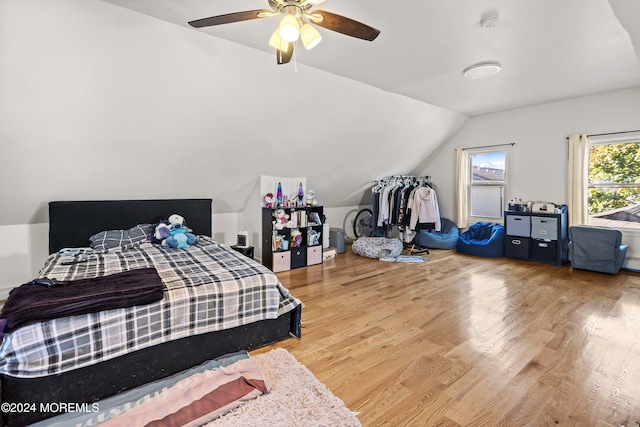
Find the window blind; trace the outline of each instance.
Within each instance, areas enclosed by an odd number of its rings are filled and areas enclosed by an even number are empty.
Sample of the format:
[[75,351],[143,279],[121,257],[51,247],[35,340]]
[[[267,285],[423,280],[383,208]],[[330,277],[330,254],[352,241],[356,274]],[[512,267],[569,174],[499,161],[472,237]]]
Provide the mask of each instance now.
[[471,185],[471,216],[494,218],[501,218],[503,214],[504,203],[503,200],[503,186],[491,185]]

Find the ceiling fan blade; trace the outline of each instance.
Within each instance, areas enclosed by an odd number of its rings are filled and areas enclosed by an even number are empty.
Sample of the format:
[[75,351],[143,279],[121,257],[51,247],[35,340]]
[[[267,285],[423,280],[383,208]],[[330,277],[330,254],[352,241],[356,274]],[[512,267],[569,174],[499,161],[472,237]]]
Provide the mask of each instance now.
[[253,10],[226,14],[195,20],[187,23],[193,27],[198,28],[243,21],[261,18],[260,14],[271,14],[272,11],[261,9],[259,10]]
[[380,31],[374,28],[349,18],[322,10],[313,10],[311,15],[319,15],[323,16],[321,21],[312,20],[313,23],[324,28],[344,34],[353,37],[369,41],[373,41],[380,33]]
[[294,43],[287,43],[285,50],[277,49],[276,50],[277,63],[280,65],[285,64],[290,62],[293,54],[294,48]]

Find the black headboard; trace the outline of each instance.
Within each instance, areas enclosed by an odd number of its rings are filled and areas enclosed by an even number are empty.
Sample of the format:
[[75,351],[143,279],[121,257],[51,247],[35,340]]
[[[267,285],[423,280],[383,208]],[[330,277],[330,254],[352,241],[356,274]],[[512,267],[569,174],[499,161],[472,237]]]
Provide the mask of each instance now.
[[175,213],[184,217],[186,225],[197,235],[212,236],[212,199],[168,199],[166,200],[120,200],[98,201],[58,201],[49,203],[49,253],[53,253],[63,248],[70,247],[87,247],[89,243],[89,237],[100,231],[111,230],[127,229],[139,224],[160,222],[167,219],[170,215]]

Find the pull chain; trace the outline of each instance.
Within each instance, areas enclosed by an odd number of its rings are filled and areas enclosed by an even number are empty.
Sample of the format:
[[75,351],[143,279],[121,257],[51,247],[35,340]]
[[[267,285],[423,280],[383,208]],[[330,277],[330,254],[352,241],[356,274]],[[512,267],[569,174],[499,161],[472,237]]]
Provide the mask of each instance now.
[[297,63],[297,54],[295,50],[294,49],[293,55],[294,69],[294,73],[298,74]]

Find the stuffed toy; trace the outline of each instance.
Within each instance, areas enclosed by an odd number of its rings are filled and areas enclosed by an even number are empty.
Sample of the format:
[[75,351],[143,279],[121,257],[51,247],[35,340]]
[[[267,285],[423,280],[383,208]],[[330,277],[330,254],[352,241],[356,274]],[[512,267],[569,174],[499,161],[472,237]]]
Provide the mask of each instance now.
[[281,235],[275,235],[274,238],[275,249],[276,251],[283,250],[288,250],[289,244],[288,240],[286,240],[285,236]]
[[318,205],[318,201],[315,197],[314,192],[315,191],[309,190],[307,195],[306,198],[306,202],[307,206],[316,206]]
[[156,243],[160,243],[170,235],[170,226],[165,223],[158,223],[155,228],[155,230],[153,236],[153,242]]
[[294,229],[291,233],[291,239],[290,246],[293,248],[301,247],[302,241],[302,234],[298,229]]
[[320,241],[321,233],[315,230],[311,229],[310,229],[307,236],[308,245],[318,245]]
[[198,237],[192,234],[192,230],[186,227],[184,219],[181,215],[176,214],[172,214],[167,221],[161,222],[156,225],[153,237],[155,243],[160,243],[164,249],[173,248],[178,248],[180,249],[188,247],[198,241]]
[[161,243],[165,239],[170,236],[172,228],[177,225],[182,226],[184,225],[184,218],[180,215],[176,214],[172,214],[167,221],[160,222],[156,225],[153,237],[155,243]]
[[285,213],[287,212],[283,209],[276,209],[273,213],[274,218],[275,216],[275,221],[273,221],[274,228],[277,230],[281,230],[286,227],[291,227],[290,220],[289,222],[290,215]]
[[172,214],[168,219],[170,224],[175,224],[184,225],[184,217],[178,214]]
[[161,245],[164,249],[173,248],[182,249],[192,245],[198,241],[198,237],[192,234],[192,230],[180,224],[172,224],[171,229],[167,238],[163,240]]
[[273,194],[274,193],[268,193],[263,197],[263,201],[265,205],[265,207],[270,208],[274,208],[275,198]]

